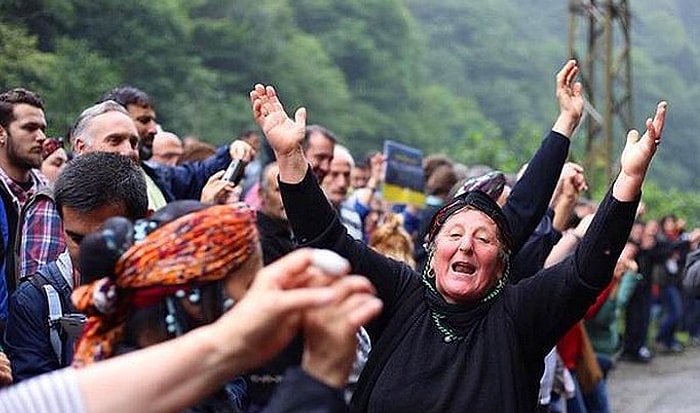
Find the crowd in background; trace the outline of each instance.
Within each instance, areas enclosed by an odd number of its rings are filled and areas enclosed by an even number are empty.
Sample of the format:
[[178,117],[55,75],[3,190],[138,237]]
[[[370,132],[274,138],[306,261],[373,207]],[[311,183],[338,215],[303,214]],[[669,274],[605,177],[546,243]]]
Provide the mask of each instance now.
[[[181,138],[157,123],[155,103],[141,90],[127,86],[114,89],[80,114],[66,137],[44,137],[46,109],[34,92],[17,89],[0,94],[0,167],[4,256],[0,304],[5,359],[0,375],[6,387],[71,365],[81,367],[162,343],[209,324],[223,328],[217,321],[225,311],[271,287],[256,287],[255,273],[289,255],[299,245],[307,244],[289,222],[282,195],[279,165],[263,130],[241,131],[231,143],[218,148],[193,136]],[[681,355],[687,347],[700,346],[700,298],[682,286],[687,257],[699,248],[700,229],[688,228],[684,219],[670,212],[661,218],[648,216],[641,201],[630,234],[614,268],[613,276],[583,317],[566,332],[544,359],[537,406],[538,411],[610,412],[605,385],[609,371],[619,362],[653,363],[656,356]],[[383,195],[386,156],[380,152],[354,155],[328,127],[306,124],[301,149],[312,174],[349,237],[421,274],[428,274],[433,257],[434,215],[474,190],[487,195],[492,202],[505,209],[512,191],[532,166],[525,164],[520,171],[500,171],[498,165],[464,165],[444,154],[430,154],[423,159],[425,204],[415,205],[388,201]],[[190,411],[290,411],[274,392],[283,383],[305,384],[288,370],[296,365],[337,392],[329,397],[340,405],[351,398],[375,344],[364,328],[380,309],[370,298],[371,286],[344,286],[348,298],[337,302],[336,318],[304,315],[276,356],[262,357],[260,364],[230,371],[231,379],[214,381],[220,389]],[[505,282],[517,285],[571,256],[586,233],[599,204],[589,198],[585,172],[579,164],[564,163],[550,198],[541,201],[546,210],[518,254],[513,255]],[[344,323],[343,347],[324,349],[337,355],[320,354],[319,345],[331,346],[329,325],[348,315],[368,302],[366,314]],[[222,179],[225,170],[238,160],[246,165],[240,181]],[[344,368],[318,372],[319,360]],[[195,405],[196,396],[185,400]]]

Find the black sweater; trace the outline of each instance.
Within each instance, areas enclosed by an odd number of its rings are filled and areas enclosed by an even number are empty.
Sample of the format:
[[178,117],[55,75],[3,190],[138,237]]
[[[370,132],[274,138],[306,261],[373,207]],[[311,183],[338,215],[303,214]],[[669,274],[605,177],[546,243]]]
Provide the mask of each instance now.
[[[563,262],[515,285],[509,285],[495,300],[464,307],[470,319],[462,340],[446,342],[433,321],[425,299],[425,287],[418,275],[405,265],[378,254],[348,236],[310,173],[301,183],[294,185],[281,184],[284,203],[294,232],[304,245],[333,249],[350,260],[353,272],[365,275],[373,282],[384,305],[383,313],[367,327],[374,346],[367,365],[361,377],[353,400],[352,411],[387,412],[531,412],[535,409],[543,358],[561,336],[582,316],[611,278],[614,265],[623,247],[636,211],[636,202],[623,203],[615,201],[608,193],[588,232],[574,254]],[[521,179],[504,209],[509,218],[517,250],[521,247],[544,213],[565,155],[551,147],[560,145],[562,137],[551,132],[528,168],[531,177]]]

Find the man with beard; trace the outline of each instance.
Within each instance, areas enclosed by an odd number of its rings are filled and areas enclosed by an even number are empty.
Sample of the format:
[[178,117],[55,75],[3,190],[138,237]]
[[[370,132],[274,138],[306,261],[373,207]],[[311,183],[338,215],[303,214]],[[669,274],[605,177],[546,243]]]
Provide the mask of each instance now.
[[144,92],[132,86],[120,86],[110,91],[101,98],[100,102],[112,100],[122,105],[126,109],[134,123],[139,136],[138,147],[138,159],[146,179],[149,201],[149,208],[155,211],[175,200],[186,199],[199,199],[202,189],[211,175],[220,170],[225,170],[233,158],[249,160],[254,155],[254,151],[250,151],[250,157],[242,152],[248,152],[249,145],[240,146],[242,142],[234,141],[229,145],[218,148],[215,154],[201,162],[187,162],[174,167],[151,164],[144,162],[151,158],[153,151],[153,141],[157,130],[155,109],[149,96]]
[[[17,263],[15,273],[17,279],[33,275],[40,266],[57,259],[66,246],[61,220],[53,198],[41,191],[21,208],[21,234],[14,243]],[[137,146],[139,141],[138,130],[124,106],[114,101],[105,101],[85,109],[76,119],[71,132],[71,142],[76,158],[90,152],[112,152],[125,156],[138,163],[139,157]],[[217,171],[225,168],[231,160],[231,155],[242,160],[251,156],[248,152],[249,146],[243,142],[235,141],[230,146],[219,149],[216,155],[202,162],[195,162],[188,166],[158,166],[158,181],[162,186],[149,186],[149,182],[154,183],[147,171],[154,171],[141,163],[140,169],[147,183],[147,194],[149,201],[149,209],[156,210],[159,204],[153,201],[156,192],[164,202],[176,199],[199,199],[202,190],[208,178]]]
[[0,215],[0,226],[2,230],[2,248],[0,255],[0,333],[4,333],[4,325],[7,315],[7,297],[15,288],[14,262],[12,251],[7,247],[13,245],[17,226],[19,209],[39,186],[45,184],[45,179],[35,168],[40,168],[42,161],[42,146],[45,139],[46,121],[42,99],[35,93],[19,87],[0,94],[0,196],[2,200]]
[[334,147],[337,140],[333,133],[328,129],[319,125],[307,125],[305,132],[305,136],[302,145],[305,157],[309,160],[312,170],[319,183],[321,183],[330,170],[330,165],[334,155]]
[[139,137],[139,156],[140,160],[145,161],[149,160],[153,154],[153,144],[155,136],[158,131],[155,109],[148,94],[137,88],[130,86],[121,86],[112,90],[102,97],[101,101],[113,100],[125,107],[133,121],[137,129]]

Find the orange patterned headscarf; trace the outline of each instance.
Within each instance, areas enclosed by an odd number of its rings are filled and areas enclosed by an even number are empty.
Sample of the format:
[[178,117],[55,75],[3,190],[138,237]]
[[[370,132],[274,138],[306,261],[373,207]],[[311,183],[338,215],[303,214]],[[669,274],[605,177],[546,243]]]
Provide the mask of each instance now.
[[89,317],[75,353],[73,366],[81,366],[110,357],[114,347],[123,337],[124,324],[129,311],[152,304],[186,286],[223,279],[242,266],[258,247],[258,236],[253,211],[242,203],[212,206],[180,217],[156,229],[126,251],[116,263],[114,274],[77,288],[71,296],[77,309]]

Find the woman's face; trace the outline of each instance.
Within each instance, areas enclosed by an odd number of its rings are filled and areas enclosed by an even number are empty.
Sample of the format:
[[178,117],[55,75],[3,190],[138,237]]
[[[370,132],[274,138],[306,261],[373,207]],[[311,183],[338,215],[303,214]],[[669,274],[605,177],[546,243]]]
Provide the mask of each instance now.
[[497,236],[498,229],[495,223],[485,214],[477,210],[465,209],[455,214],[447,220],[436,237],[435,244],[436,250],[432,260],[432,267],[435,272],[436,288],[446,301],[450,303],[459,303],[468,302],[480,299],[493,287],[502,275],[504,267],[503,260],[499,257],[500,243]]

